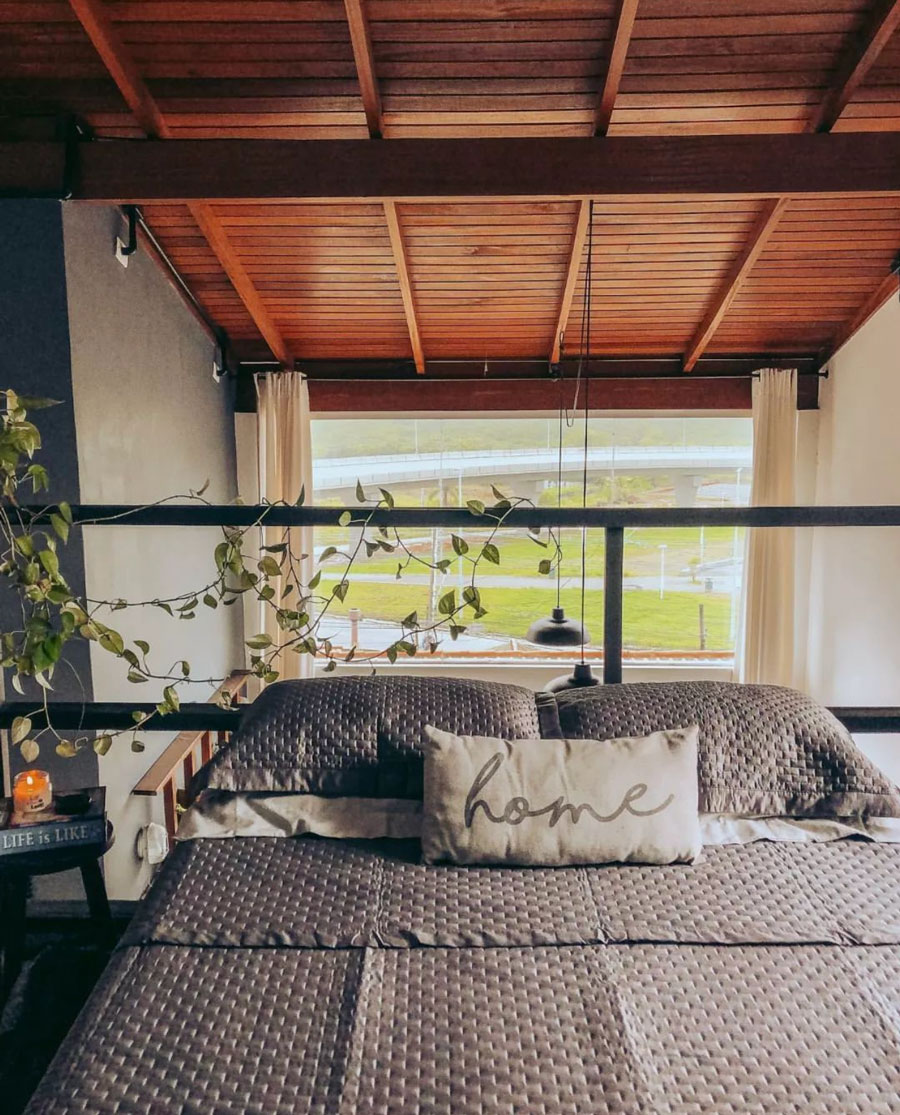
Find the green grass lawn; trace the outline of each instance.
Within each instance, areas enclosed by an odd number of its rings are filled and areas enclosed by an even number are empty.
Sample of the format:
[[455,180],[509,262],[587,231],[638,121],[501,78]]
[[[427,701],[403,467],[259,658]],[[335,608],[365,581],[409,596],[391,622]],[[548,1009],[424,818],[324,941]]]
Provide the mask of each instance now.
[[[670,592],[661,601],[656,591],[632,590],[624,594],[624,641],[627,648],[699,650],[699,605],[704,605],[708,650],[730,650],[730,601],[728,595]],[[493,588],[482,591],[482,602],[488,613],[480,622],[467,624],[469,632],[501,637],[523,638],[534,618],[548,614],[555,601],[555,593],[549,585],[547,589],[529,588],[517,589]],[[343,615],[350,606],[360,608],[364,617],[397,622],[415,609],[423,622],[428,608],[428,589],[423,585],[354,582],[351,574],[349,590],[343,606],[336,601],[329,611]],[[595,645],[602,643],[603,621],[603,592],[591,591],[586,600],[586,623]],[[562,592],[562,604],[570,616],[578,616],[579,594],[575,588]]]
[[[700,528],[637,528],[626,531],[625,554],[626,576],[652,576],[658,573],[660,565],[660,545],[666,544],[666,565],[669,575],[676,575],[701,556]],[[520,532],[499,532],[494,542],[499,546],[501,559],[499,568],[484,562],[480,565],[483,572],[538,576],[538,562],[553,552],[539,546]],[[715,527],[704,531],[703,562],[722,561],[732,556],[734,549],[733,528]],[[565,577],[577,576],[580,571],[581,534],[579,530],[566,530],[560,535],[563,557],[562,572]],[[600,529],[587,532],[587,567],[590,574],[602,574],[604,561],[604,535]],[[374,573],[394,573],[401,555],[396,556],[380,552],[368,560],[362,550],[354,568]],[[316,545],[336,545],[346,550],[350,533],[339,528],[316,530]],[[473,531],[462,533],[473,555],[487,538],[487,533]],[[415,543],[412,548],[417,555],[431,560],[431,543]],[[454,558],[449,535],[442,539],[442,557]],[[411,529],[403,532],[404,539],[422,538],[424,531]],[[408,572],[428,573],[426,568],[413,562]],[[331,559],[336,571],[342,564],[340,559]],[[743,543],[739,537],[739,551]]]

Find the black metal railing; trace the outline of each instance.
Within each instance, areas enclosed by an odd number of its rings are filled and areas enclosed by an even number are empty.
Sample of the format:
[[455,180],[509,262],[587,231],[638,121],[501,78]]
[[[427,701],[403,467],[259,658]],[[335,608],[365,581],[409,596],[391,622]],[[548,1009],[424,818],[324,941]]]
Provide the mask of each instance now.
[[[605,533],[603,679],[608,685],[622,682],[623,642],[624,532],[626,528],[719,526],[753,528],[851,528],[900,527],[900,505],[721,508],[517,508],[505,512],[500,529],[549,527],[602,529]],[[267,526],[339,526],[341,517],[348,511],[358,524],[364,519],[373,526],[460,529],[495,528],[498,524],[496,514],[475,515],[467,508],[389,508],[201,505],[171,503],[152,506],[112,505],[72,505],[73,522],[100,527],[128,526],[245,527],[264,521]],[[61,729],[106,730],[130,726],[134,710],[152,710],[155,705],[109,702],[51,703],[54,724]],[[162,730],[233,730],[239,712],[201,704],[184,703],[179,711],[151,724]],[[832,709],[852,732],[900,732],[900,706],[868,706]],[[8,727],[24,708],[33,709],[34,701],[0,704],[0,728]],[[22,516],[35,526],[49,520],[49,514],[37,507],[21,508]]]

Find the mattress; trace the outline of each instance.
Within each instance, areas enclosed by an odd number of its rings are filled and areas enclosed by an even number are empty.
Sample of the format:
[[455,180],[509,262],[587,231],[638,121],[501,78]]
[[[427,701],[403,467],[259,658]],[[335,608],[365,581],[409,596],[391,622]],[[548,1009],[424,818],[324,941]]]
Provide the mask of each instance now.
[[308,1115],[707,1115],[857,1115],[900,1111],[900,847],[847,840],[822,845],[758,844],[709,849],[698,866],[540,869],[427,867],[417,863],[414,845],[312,839],[246,838],[187,842],[173,853],[28,1109],[28,1115]]

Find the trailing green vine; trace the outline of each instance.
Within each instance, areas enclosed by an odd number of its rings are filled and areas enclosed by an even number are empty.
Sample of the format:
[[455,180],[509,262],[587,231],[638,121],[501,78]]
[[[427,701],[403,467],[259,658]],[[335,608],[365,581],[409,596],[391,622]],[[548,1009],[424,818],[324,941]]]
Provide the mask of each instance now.
[[[34,459],[41,447],[40,429],[28,416],[32,411],[56,404],[54,400],[24,397],[9,389],[0,391],[5,406],[0,415],[0,574],[16,597],[16,625],[0,632],[0,665],[7,669],[13,689],[25,697],[24,678],[32,678],[41,688],[41,701],[33,713],[16,718],[10,736],[28,763],[37,759],[44,735],[53,740],[58,754],[68,757],[91,745],[100,756],[107,753],[115,737],[129,733],[133,750],[144,750],[138,733],[153,717],[166,715],[180,708],[179,687],[187,683],[219,684],[223,679],[193,677],[190,661],[179,658],[163,669],[153,662],[150,642],[137,638],[128,641],[108,620],[114,612],[136,608],[155,608],[182,622],[194,619],[199,610],[233,606],[247,595],[271,611],[281,634],[277,641],[264,631],[247,637],[251,672],[265,683],[277,680],[283,654],[312,655],[327,674],[343,662],[396,661],[400,656],[415,657],[424,641],[430,654],[439,646],[438,632],[445,630],[454,641],[488,612],[476,579],[482,564],[500,565],[499,534],[510,511],[535,504],[493,489],[493,505],[472,499],[466,504],[473,515],[491,522],[487,537],[470,542],[461,534],[450,534],[454,556],[469,567],[462,592],[452,587],[439,596],[435,616],[422,618],[414,611],[399,621],[400,635],[381,651],[359,655],[357,647],[337,648],[320,630],[335,601],[343,604],[351,587],[349,574],[362,551],[369,557],[379,551],[398,556],[397,579],[412,565],[445,574],[454,559],[429,560],[413,552],[395,527],[372,524],[378,510],[395,508],[394,496],[384,487],[373,497],[357,482],[356,495],[361,513],[343,512],[338,525],[356,529],[356,543],[344,550],[329,545],[318,555],[315,572],[304,582],[300,565],[313,555],[294,553],[289,526],[263,545],[257,541],[264,527],[268,538],[274,529],[265,522],[274,503],[264,505],[252,525],[225,528],[213,552],[209,577],[199,588],[164,598],[138,600],[98,599],[78,594],[67,580],[61,558],[75,523],[68,503],[49,504],[36,512],[25,507],[50,488],[48,471]],[[163,687],[152,713],[136,711],[128,731],[71,739],[54,729],[48,695],[69,641],[86,640],[121,661],[128,681],[136,685],[155,682]],[[538,562],[538,572],[549,576],[561,561],[558,533],[530,529],[529,536],[549,554]],[[345,563],[329,592],[321,587],[323,564],[336,559]],[[175,501],[208,505],[203,488],[157,502],[154,506]],[[117,516],[80,521],[77,526],[111,523]],[[45,726],[34,728],[38,712]]]

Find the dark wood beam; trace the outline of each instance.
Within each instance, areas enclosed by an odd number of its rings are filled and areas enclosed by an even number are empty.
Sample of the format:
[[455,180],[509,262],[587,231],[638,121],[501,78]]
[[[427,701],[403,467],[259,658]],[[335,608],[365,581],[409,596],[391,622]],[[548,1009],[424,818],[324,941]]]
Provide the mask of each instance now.
[[[169,140],[165,144],[115,139],[78,145],[75,199],[123,203],[159,200],[189,201],[227,199],[418,199],[458,197],[577,198],[616,195],[699,198],[711,195],[763,196],[888,193],[900,195],[900,133],[849,133],[686,136],[545,137],[476,139],[407,139],[375,144],[368,140]],[[26,191],[60,167],[61,151],[51,143],[0,143],[0,190]]]
[[[320,412],[490,412],[555,411],[560,403],[558,383],[550,379],[469,379],[445,380],[428,378],[412,380],[375,381],[371,384],[354,381],[309,379],[310,409]],[[689,377],[656,379],[644,378],[592,378],[591,401],[598,410],[748,410],[751,405],[751,378],[747,376],[704,379]]]
[[887,44],[900,26],[900,0],[880,0],[875,6],[868,21],[849,47],[834,77],[826,97],[820,106],[811,124],[812,131],[827,132],[832,129],[859,88],[864,82]]
[[593,132],[595,136],[605,136],[609,128],[625,66],[626,59],[632,36],[639,0],[620,0],[613,39],[605,77],[594,119]]
[[710,343],[720,323],[763,250],[788,204],[787,197],[765,201],[763,207],[745,246],[729,270],[720,288],[699,325],[687,349],[684,360],[684,371],[690,373]]
[[382,106],[376,71],[367,15],[364,6],[365,0],[344,0],[344,4],[360,91],[368,129],[371,138],[380,138],[383,133]]

